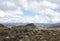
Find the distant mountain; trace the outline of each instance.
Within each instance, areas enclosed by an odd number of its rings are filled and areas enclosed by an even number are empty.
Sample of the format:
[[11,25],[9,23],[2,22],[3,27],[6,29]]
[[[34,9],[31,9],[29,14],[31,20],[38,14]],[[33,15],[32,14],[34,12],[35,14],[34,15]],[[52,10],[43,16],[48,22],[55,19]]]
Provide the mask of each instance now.
[[28,23],[1,23],[4,25],[8,27],[8,28],[14,26],[25,25]]
[[[35,26],[40,27],[49,27],[60,26],[60,23],[48,24],[50,23],[33,23]],[[3,25],[9,27],[22,25],[31,24],[29,23],[2,23]]]
[[2,24],[0,24],[0,28],[8,28]]
[[38,27],[60,27],[60,23],[49,24],[47,23],[36,23],[34,24]]
[[52,24],[44,23],[33,23],[38,27],[50,27],[51,25]]

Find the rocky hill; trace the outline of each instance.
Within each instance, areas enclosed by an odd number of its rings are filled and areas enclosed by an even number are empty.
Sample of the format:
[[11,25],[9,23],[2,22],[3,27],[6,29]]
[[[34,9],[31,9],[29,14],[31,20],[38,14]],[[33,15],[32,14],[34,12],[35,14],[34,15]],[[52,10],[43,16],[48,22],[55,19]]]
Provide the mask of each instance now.
[[[48,30],[46,28],[45,30],[37,27],[33,24],[26,24],[28,25],[24,25],[14,26],[13,27],[6,29],[2,29],[1,27],[0,32],[0,41],[60,41],[60,30],[52,30],[54,29],[50,30],[49,31],[50,27]],[[40,29],[41,29],[41,30],[40,31]]]
[[37,27],[32,23],[24,25],[14,26],[11,28],[20,29],[33,29]]

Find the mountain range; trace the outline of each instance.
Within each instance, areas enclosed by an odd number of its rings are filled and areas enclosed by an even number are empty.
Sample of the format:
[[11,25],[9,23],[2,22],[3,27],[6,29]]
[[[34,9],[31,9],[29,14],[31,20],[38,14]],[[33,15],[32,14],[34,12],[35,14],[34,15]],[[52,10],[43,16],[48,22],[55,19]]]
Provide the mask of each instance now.
[[[53,27],[60,26],[60,23],[51,24],[47,23],[33,23],[35,26],[40,27]],[[29,23],[0,23],[7,27],[17,26],[22,25],[31,24]]]

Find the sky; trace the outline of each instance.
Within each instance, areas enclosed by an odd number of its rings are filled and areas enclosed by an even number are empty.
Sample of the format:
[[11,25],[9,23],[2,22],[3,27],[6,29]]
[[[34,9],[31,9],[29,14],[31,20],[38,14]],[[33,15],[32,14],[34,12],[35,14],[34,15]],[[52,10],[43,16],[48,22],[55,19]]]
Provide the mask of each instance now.
[[0,0],[0,23],[60,23],[60,0]]

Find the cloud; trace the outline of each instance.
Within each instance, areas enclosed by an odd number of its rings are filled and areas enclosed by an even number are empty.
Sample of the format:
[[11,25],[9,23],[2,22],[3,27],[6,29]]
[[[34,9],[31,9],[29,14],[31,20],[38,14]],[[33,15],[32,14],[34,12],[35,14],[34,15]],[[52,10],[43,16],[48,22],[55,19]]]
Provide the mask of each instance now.
[[[55,1],[51,0],[0,0],[0,22],[18,22],[27,23],[25,22],[32,23],[51,23],[49,22],[54,23],[59,22],[60,18],[58,17],[60,17],[60,13],[54,10],[54,9],[59,8],[59,4],[57,0],[56,1],[54,0]],[[36,15],[32,17],[23,17],[24,12],[22,11],[24,10],[34,12]],[[22,10],[22,9],[23,9],[23,10]]]
[[[21,15],[23,15],[23,12],[19,6],[16,5],[17,4],[11,1],[8,0],[0,0],[0,24],[2,21],[4,24],[5,22],[11,22],[18,17],[19,18],[21,17]],[[18,15],[20,15],[19,17]],[[9,20],[12,20],[12,21]],[[12,19],[13,19],[13,20]]]
[[[33,19],[32,18],[31,19],[29,18],[29,19],[27,19],[28,20],[28,23],[30,21],[30,22],[40,22],[40,23],[44,23],[45,21],[47,23],[51,22],[51,23],[54,23],[54,21],[53,20],[55,20],[55,22],[60,22],[58,21],[60,18],[58,18],[60,16],[60,13],[56,11],[53,10],[59,7],[59,4],[56,4],[56,3],[47,0],[40,1],[38,2],[38,0],[29,0],[27,1],[27,0],[25,0],[23,1],[23,0],[20,0],[20,2],[23,2],[21,3],[22,8],[24,8],[25,10],[28,10],[36,13],[42,15],[42,16],[38,16],[38,18],[35,17]],[[44,16],[44,18],[42,18]],[[45,18],[45,19],[44,19]],[[44,20],[44,21],[43,21]]]
[[[54,9],[58,8],[59,6],[58,4],[45,0],[39,2],[37,0],[29,0],[27,3],[29,4],[26,4],[24,6],[27,6],[27,7],[23,7],[23,8],[36,13],[44,16],[44,18],[42,18],[42,16],[40,16],[40,17],[38,16],[39,18],[41,17],[41,20],[37,18],[34,19],[39,20],[40,23],[42,19],[42,23],[44,23],[46,21],[46,24],[47,22],[49,23],[50,21],[51,23],[56,23],[56,22],[59,22],[60,18],[59,17],[60,16],[60,13],[56,11]],[[43,19],[46,18],[45,20]],[[55,20],[54,22],[53,20]],[[46,18],[46,17],[48,17]],[[47,18],[49,18],[47,19]],[[33,21],[33,20],[32,20]],[[44,21],[43,20],[44,20]],[[37,22],[38,22],[38,21]]]
[[46,0],[54,3],[55,3],[60,5],[60,0]]

